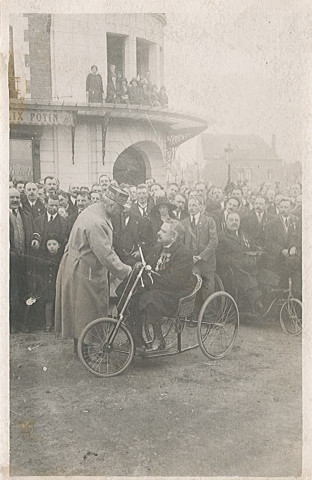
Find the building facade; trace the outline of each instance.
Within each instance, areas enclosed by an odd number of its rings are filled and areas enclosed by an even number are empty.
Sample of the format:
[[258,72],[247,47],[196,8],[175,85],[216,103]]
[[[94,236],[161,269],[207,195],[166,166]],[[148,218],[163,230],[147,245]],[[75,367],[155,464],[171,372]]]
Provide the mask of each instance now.
[[203,176],[205,180],[213,185],[219,185],[223,187],[226,183],[239,181],[242,182],[247,181],[249,185],[259,186],[262,182],[271,181],[284,181],[284,174],[283,161],[277,154],[275,150],[275,135],[272,136],[272,144],[268,145],[262,138],[256,135],[216,135],[205,134],[201,135],[204,161],[203,168]]
[[[48,175],[55,175],[65,187],[73,182],[90,186],[103,172],[120,182],[138,184],[151,176],[161,183],[166,180],[167,166],[172,163],[177,146],[207,129],[207,123],[199,118],[174,112],[169,108],[113,103],[105,103],[105,93],[111,64],[129,80],[150,70],[151,82],[159,87],[164,84],[164,29],[167,21],[164,14],[92,14],[84,15],[29,14],[10,16],[10,50],[9,73],[10,111],[10,172],[13,177],[36,181]],[[92,65],[96,65],[102,77],[104,89],[104,103],[88,103],[86,95],[86,79]]]

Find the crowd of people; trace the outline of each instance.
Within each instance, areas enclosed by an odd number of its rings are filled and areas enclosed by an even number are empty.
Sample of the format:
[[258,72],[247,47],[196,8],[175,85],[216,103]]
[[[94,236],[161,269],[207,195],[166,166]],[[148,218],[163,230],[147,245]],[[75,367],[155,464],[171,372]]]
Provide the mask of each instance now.
[[[116,66],[112,64],[109,67],[107,87],[107,91],[105,99],[105,103],[124,104],[128,105],[132,104],[144,106],[166,108],[168,107],[168,98],[165,85],[162,85],[159,90],[157,86],[151,79],[151,72],[147,71],[144,75],[140,73],[129,82],[122,72],[116,70]],[[93,65],[90,72],[87,77],[86,82],[86,94],[88,103],[103,103],[104,97],[104,92],[102,76],[98,72],[97,66]]]
[[149,317],[155,333],[154,345],[145,346],[140,321],[134,321],[135,340],[138,348],[164,348],[160,318],[174,313],[179,298],[193,290],[193,273],[200,274],[202,281],[198,305],[215,291],[215,271],[225,280],[231,277],[238,293],[253,310],[262,313],[265,287],[287,288],[288,278],[292,278],[297,297],[301,297],[301,252],[302,208],[301,185],[296,183],[284,189],[278,184],[264,183],[258,188],[251,188],[246,184],[233,184],[226,187],[209,186],[200,181],[192,188],[185,184],[170,183],[164,187],[151,178],[139,186],[119,184],[104,173],[90,188],[73,184],[66,190],[62,189],[57,178],[49,175],[39,183],[10,180],[9,198],[10,236],[10,332],[21,330],[27,333],[32,327],[32,305],[37,302],[40,314],[45,318],[44,329],[49,332],[53,327],[64,336],[74,338],[76,343],[83,326],[91,320],[108,314],[110,306],[119,295],[117,285],[129,275],[140,259],[139,246],[158,275],[152,290],[140,296],[135,307]]

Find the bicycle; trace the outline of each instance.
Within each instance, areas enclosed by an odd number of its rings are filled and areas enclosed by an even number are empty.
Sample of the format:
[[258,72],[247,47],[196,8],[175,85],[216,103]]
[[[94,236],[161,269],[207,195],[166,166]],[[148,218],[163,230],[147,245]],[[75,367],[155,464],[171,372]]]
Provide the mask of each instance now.
[[[144,288],[143,273],[146,273],[153,284],[153,275],[158,275],[145,261],[141,249],[139,249],[142,261],[138,268],[134,268],[128,279],[117,306],[118,315],[116,319],[106,317],[95,319],[86,326],[81,333],[78,340],[78,356],[87,370],[99,377],[112,377],[120,374],[126,370],[130,365],[136,353],[134,341],[131,331],[126,324],[128,305],[140,282]],[[197,343],[182,348],[182,334],[184,327],[190,320],[193,313],[196,296],[202,284],[201,278],[197,275],[196,286],[191,294],[179,300],[177,312],[171,320],[165,336],[165,350],[149,354],[145,354],[143,358],[152,358],[172,355],[184,352],[195,348],[200,347],[205,356],[211,359],[221,358],[228,354],[233,347],[239,326],[239,313],[235,300],[227,293],[223,291],[216,292],[209,297],[210,301],[203,304],[199,313],[197,328]],[[170,338],[169,333],[174,336],[174,340]],[[175,351],[171,350],[175,346]]]

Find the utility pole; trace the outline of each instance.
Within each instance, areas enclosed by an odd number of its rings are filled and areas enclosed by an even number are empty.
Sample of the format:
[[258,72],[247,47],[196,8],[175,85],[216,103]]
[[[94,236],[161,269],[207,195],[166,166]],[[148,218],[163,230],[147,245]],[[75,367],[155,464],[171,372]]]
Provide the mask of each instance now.
[[231,182],[231,154],[234,150],[231,146],[230,142],[227,147],[224,149],[225,153],[225,158],[227,165],[228,169],[227,174],[227,185],[229,186]]

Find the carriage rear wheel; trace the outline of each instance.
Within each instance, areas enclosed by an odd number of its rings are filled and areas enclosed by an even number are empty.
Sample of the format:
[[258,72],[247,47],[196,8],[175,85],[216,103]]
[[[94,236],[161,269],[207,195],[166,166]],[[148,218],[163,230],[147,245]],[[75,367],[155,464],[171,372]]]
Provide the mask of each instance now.
[[285,333],[293,335],[299,335],[302,331],[302,302],[295,298],[290,298],[285,301],[281,307],[280,312],[280,322],[281,326]]
[[223,291],[219,291],[212,294],[206,299],[199,313],[197,330],[198,342],[203,353],[210,359],[219,359],[224,357],[229,353],[233,346],[236,338],[239,326],[239,313],[237,305],[232,296]]
[[83,330],[78,340],[78,355],[84,366],[93,374],[100,377],[110,377],[118,375],[124,371],[130,364],[134,355],[134,343],[132,335],[126,326],[121,323],[117,329],[117,320],[110,318],[99,318],[89,323]]

